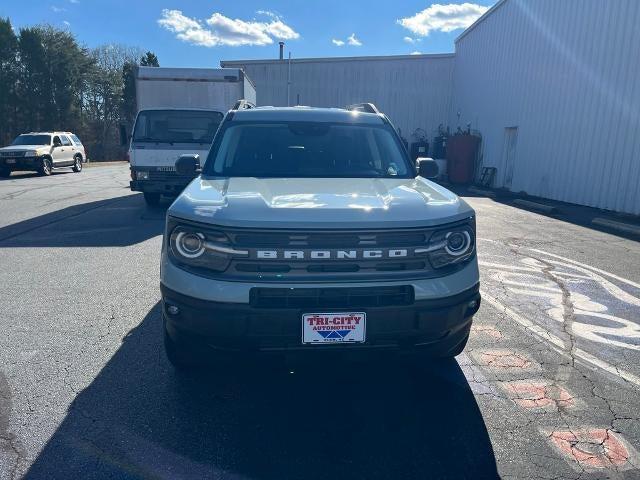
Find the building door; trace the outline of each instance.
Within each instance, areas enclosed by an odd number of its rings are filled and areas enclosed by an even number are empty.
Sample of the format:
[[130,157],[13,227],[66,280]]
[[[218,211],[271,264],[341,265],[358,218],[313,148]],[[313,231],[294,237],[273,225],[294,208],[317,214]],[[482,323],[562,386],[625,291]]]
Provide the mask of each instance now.
[[504,169],[503,186],[508,189],[511,189],[513,177],[516,158],[516,149],[517,143],[518,127],[507,127],[505,130],[503,152],[502,156]]

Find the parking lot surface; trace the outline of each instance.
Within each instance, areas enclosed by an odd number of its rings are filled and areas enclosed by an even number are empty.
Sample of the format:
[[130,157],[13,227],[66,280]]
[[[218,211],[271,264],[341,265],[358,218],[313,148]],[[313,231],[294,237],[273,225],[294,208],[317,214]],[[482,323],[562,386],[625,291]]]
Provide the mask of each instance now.
[[483,299],[466,351],[453,361],[414,365],[401,358],[381,356],[365,363],[348,357],[319,362],[287,362],[259,365],[236,365],[228,375],[213,370],[187,376],[176,374],[163,355],[159,298],[159,255],[165,210],[146,208],[141,195],[129,192],[127,165],[92,168],[78,174],[57,173],[50,177],[15,174],[0,185],[0,479],[143,478],[177,479],[492,478],[640,478],[640,243],[530,212],[486,198],[466,198],[476,210]]

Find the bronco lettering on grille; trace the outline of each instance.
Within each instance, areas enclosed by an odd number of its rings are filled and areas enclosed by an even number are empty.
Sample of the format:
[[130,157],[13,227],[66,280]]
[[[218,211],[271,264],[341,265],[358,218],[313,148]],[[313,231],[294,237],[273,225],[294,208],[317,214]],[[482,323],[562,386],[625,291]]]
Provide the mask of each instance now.
[[308,260],[349,259],[367,259],[390,258],[403,258],[409,256],[409,249],[373,249],[371,250],[276,250],[255,250],[255,256],[259,259],[264,259],[268,260],[279,259]]

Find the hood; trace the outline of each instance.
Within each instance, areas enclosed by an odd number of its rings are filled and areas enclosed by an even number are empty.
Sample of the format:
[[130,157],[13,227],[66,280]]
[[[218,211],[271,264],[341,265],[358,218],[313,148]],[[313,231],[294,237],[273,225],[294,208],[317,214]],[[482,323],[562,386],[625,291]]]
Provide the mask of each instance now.
[[47,145],[10,145],[12,146],[8,146],[0,148],[0,151],[4,152],[5,151],[20,151],[35,150],[48,149],[51,147]]
[[413,227],[437,225],[467,218],[475,214],[470,206],[450,191],[421,177],[409,179],[345,178],[251,178],[239,177],[220,179],[198,177],[186,188],[168,210],[169,215],[194,221],[229,226],[267,228],[366,228]]

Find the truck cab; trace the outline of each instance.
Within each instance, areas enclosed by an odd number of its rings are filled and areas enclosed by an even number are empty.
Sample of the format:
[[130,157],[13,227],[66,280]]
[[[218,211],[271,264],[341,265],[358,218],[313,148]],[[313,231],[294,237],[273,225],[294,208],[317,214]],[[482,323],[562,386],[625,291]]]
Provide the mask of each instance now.
[[121,127],[122,145],[129,145],[128,156],[131,166],[131,190],[142,192],[148,205],[157,205],[162,196],[176,197],[196,175],[177,175],[174,162],[183,154],[193,154],[205,159],[216,132],[226,112],[242,99],[255,104],[256,98],[255,86],[240,68],[170,68],[136,67],[134,74],[135,80],[137,113],[134,125],[129,134],[125,126]]
[[140,110],[137,116],[132,133],[128,154],[131,167],[131,190],[143,192],[146,203],[154,205],[159,203],[161,195],[176,197],[194,177],[177,174],[175,168],[176,159],[186,153],[195,154],[206,157],[216,131],[223,117],[222,113],[214,110],[196,109],[171,109],[164,108]]

